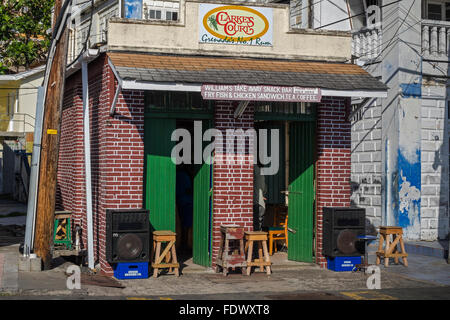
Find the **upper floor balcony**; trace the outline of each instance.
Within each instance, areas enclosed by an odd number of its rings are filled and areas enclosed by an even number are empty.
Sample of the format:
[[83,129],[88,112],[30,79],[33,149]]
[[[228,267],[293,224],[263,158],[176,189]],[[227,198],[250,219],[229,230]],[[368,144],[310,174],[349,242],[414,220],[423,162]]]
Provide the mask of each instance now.
[[352,56],[358,61],[364,63],[378,58],[381,52],[382,44],[382,33],[380,28],[375,28],[371,29],[362,29],[358,31],[352,33]]
[[422,22],[422,33],[421,44],[423,57],[426,59],[442,60],[447,61],[450,53],[450,22],[445,21],[429,20],[424,19]]

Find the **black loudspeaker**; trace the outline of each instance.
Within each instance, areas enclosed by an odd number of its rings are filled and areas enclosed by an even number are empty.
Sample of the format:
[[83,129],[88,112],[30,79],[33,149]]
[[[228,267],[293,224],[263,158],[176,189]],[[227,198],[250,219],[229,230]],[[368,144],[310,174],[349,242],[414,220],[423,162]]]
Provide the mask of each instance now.
[[106,258],[109,263],[132,262],[149,262],[149,243],[150,239],[149,220],[149,211],[141,209],[120,210],[106,209]]
[[365,209],[361,208],[329,207],[323,207],[323,255],[331,257],[346,256],[361,256],[365,254],[364,242],[358,240],[357,236],[365,235]]

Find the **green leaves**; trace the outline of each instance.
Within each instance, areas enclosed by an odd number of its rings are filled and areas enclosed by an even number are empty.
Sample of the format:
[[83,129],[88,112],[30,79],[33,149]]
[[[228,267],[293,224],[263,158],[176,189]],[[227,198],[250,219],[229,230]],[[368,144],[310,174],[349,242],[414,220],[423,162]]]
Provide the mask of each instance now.
[[216,16],[211,15],[208,19],[208,23],[210,27],[214,28],[217,32],[218,31],[218,27],[217,23]]
[[0,70],[15,68],[17,72],[20,67],[31,68],[35,64],[46,60],[46,53],[49,47],[50,37],[45,31],[51,27],[51,11],[54,4],[54,0],[3,0],[0,4]]

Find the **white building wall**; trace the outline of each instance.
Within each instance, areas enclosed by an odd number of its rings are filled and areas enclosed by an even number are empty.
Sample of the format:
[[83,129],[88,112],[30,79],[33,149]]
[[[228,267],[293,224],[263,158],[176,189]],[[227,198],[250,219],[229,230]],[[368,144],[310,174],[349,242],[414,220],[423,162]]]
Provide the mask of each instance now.
[[449,228],[448,202],[449,182],[449,151],[446,99],[446,90],[445,86],[424,86],[422,96],[422,107],[421,111],[422,123],[422,148],[421,152],[422,164],[421,176],[422,180],[421,213],[421,240],[434,240],[437,238],[443,239],[447,236]]
[[354,115],[352,123],[352,152],[351,156],[352,162],[352,175],[351,173],[352,193],[351,200],[353,205],[366,209],[366,226],[368,232],[373,232],[374,228],[381,226],[381,132],[381,104],[376,101],[369,101],[369,104],[361,109]]

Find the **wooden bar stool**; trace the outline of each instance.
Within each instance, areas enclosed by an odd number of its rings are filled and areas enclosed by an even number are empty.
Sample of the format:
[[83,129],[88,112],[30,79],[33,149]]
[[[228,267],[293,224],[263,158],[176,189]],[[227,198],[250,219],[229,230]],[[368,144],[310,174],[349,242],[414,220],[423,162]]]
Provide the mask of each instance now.
[[[163,230],[165,231],[153,231],[153,253],[154,253],[152,265],[154,271],[152,276],[156,278],[158,275],[158,270],[162,268],[169,268],[169,272],[172,272],[173,267],[176,276],[179,276],[179,264],[177,261],[175,242],[176,242],[176,233],[169,231]],[[162,243],[167,243],[162,254],[161,251]],[[162,261],[165,259],[165,262]]]
[[[379,247],[377,252],[376,265],[380,264],[380,258],[384,257],[384,264],[387,268],[389,264],[389,258],[395,258],[395,263],[399,263],[399,257],[401,257],[403,261],[404,266],[408,266],[407,258],[408,254],[406,253],[404,244],[403,239],[403,232],[402,227],[398,227],[380,226],[380,232]],[[399,253],[397,246],[400,243],[401,251]],[[392,234],[393,239],[391,242],[390,238]],[[385,246],[383,250],[383,244],[385,241]]]
[[227,276],[228,272],[228,268],[232,268],[233,270],[237,267],[241,267],[242,274],[245,274],[246,268],[245,254],[244,247],[244,228],[240,226],[234,225],[222,225],[220,228],[221,234],[220,245],[218,254],[216,260],[216,264],[215,271],[219,273],[219,267],[222,267],[224,276]]
[[61,244],[65,245],[67,250],[71,250],[72,248],[71,220],[72,212],[68,211],[55,211],[54,232],[54,244],[57,245]]
[[[267,246],[268,234],[267,232],[257,231],[251,232],[245,232],[245,239],[246,241],[245,250],[247,253],[247,275],[250,275],[252,266],[260,267],[260,271],[264,273],[264,268],[265,266],[267,275],[271,275],[271,263],[269,254]],[[253,254],[253,250],[254,242],[257,242],[258,246],[258,258],[252,260]]]

